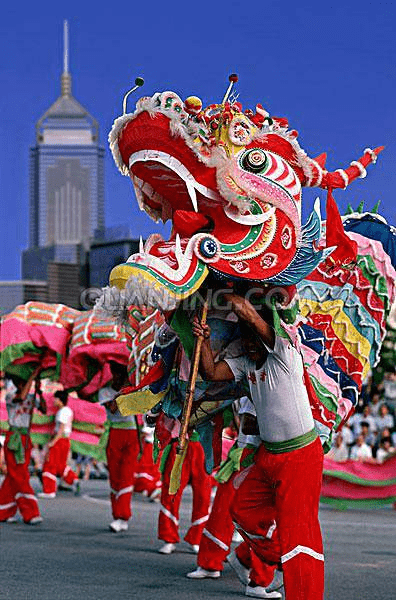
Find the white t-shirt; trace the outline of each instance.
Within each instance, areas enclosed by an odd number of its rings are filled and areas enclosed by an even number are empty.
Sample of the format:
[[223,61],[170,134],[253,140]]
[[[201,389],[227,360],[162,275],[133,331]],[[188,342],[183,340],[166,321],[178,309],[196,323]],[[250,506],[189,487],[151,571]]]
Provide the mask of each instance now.
[[72,429],[73,413],[72,409],[68,406],[64,406],[60,409],[59,409],[55,416],[55,433],[59,433],[58,432],[62,423],[64,425],[63,434],[64,437],[70,437]]
[[256,364],[244,355],[234,359],[225,358],[237,382],[247,375],[252,400],[256,410],[261,440],[265,442],[284,442],[300,436],[314,429],[314,422],[307,392],[303,378],[303,365],[301,356],[291,343],[280,336],[276,336],[274,348],[267,348],[268,356],[263,366],[257,370]]
[[[244,448],[248,445],[259,446],[261,441],[259,435],[250,435],[244,434],[240,428],[238,433],[237,444],[239,448]],[[240,405],[238,413],[240,417],[244,414],[249,414],[256,417],[256,412],[255,408],[253,404],[248,397],[245,396],[240,399],[239,403]]]
[[[34,395],[29,393],[23,402],[14,403],[13,401],[17,392],[16,386],[10,381],[7,385],[6,397],[5,398],[9,424],[11,427],[22,428],[28,428],[30,423],[30,417],[34,400]],[[39,407],[39,402],[36,398],[36,407]]]
[[356,445],[352,446],[350,454],[350,458],[353,460],[363,460],[367,459],[372,458],[372,451],[370,447],[366,444],[364,443],[360,446]]
[[[127,429],[136,429],[136,421],[134,415],[122,416],[118,409],[113,414],[107,406],[106,409],[107,420],[111,423],[121,423],[125,424]],[[119,393],[110,386],[107,386],[99,390],[98,398],[101,405],[105,404],[112,401],[117,397]]]

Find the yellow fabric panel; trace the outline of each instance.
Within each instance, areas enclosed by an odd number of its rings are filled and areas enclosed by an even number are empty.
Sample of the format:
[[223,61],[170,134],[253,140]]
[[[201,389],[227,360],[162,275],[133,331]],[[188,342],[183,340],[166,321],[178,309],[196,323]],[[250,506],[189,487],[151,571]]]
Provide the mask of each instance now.
[[150,390],[139,390],[139,391],[124,395],[119,396],[116,400],[118,408],[122,416],[142,414],[149,410],[162,400],[166,392],[166,390],[157,394],[153,394]]
[[357,329],[344,311],[344,300],[331,300],[318,303],[308,299],[300,298],[300,308],[301,312],[304,317],[309,317],[309,314],[323,314],[332,316],[332,327],[336,335],[352,355],[360,361],[363,366],[363,378],[367,375],[370,368],[369,358],[371,349],[370,343],[362,335]]

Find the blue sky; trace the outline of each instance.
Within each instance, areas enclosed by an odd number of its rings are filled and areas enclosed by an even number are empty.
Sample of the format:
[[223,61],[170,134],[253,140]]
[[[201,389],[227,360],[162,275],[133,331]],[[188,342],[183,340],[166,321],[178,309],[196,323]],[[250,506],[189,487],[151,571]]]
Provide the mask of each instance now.
[[[114,119],[120,114],[123,95],[138,74],[145,78],[144,95],[167,89],[174,90],[184,98],[192,94],[200,96],[205,104],[221,100],[227,85],[229,72],[239,73],[238,91],[244,107],[253,107],[259,101],[274,115],[287,116],[291,127],[298,130],[300,144],[312,156],[328,151],[328,169],[346,167],[368,146],[386,145],[375,167],[369,168],[367,178],[352,184],[347,192],[335,191],[335,197],[342,212],[350,201],[354,205],[365,199],[368,209],[381,199],[381,213],[396,226],[396,134],[395,67],[396,63],[395,6],[386,2],[306,2],[272,1],[252,3],[225,1],[196,3],[180,2],[102,3],[70,0],[66,3],[40,2],[32,3],[23,1],[3,7],[0,28],[0,83],[2,92],[0,96],[0,280],[20,277],[20,252],[28,243],[29,148],[34,142],[34,124],[60,93],[63,19],[68,19],[70,30],[70,67],[73,79],[73,94],[99,122],[102,144],[106,146],[106,224],[133,223],[136,235],[146,235],[157,229],[148,217],[137,209],[130,181],[118,173],[107,147],[107,135]],[[304,215],[309,214],[316,194],[325,199],[324,191],[304,190]],[[131,97],[130,110],[137,97]]]

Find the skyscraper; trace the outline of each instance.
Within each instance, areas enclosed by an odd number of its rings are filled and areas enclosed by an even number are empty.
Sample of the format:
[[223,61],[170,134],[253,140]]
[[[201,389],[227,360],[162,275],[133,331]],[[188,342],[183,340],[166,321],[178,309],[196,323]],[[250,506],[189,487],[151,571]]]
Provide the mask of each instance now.
[[29,248],[42,248],[55,245],[82,244],[86,245],[96,230],[104,228],[104,148],[99,145],[98,123],[72,95],[72,81],[69,69],[68,26],[65,20],[64,27],[64,49],[63,72],[61,78],[61,94],[39,120],[36,125],[36,145],[31,149],[30,162],[30,225]]
[[[80,291],[87,285],[87,250],[96,230],[104,230],[104,149],[99,143],[99,132],[98,123],[72,95],[72,80],[69,68],[68,24],[64,22],[64,34],[63,72],[61,76],[61,94],[38,121],[36,125],[36,143],[30,152],[30,181],[29,248],[22,253],[22,276],[24,280],[48,281],[48,298],[53,302],[66,302],[74,306],[79,306]],[[64,286],[53,283],[63,281]]]

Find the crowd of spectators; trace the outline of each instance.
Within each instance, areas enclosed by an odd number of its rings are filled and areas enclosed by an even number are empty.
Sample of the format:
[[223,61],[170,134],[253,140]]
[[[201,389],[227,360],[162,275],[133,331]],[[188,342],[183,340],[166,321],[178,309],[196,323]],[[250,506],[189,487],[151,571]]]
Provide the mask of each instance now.
[[396,453],[396,429],[395,425],[396,397],[396,368],[390,372],[386,372],[383,379],[379,384],[375,385],[370,377],[364,386],[355,412],[350,418],[344,427],[333,437],[333,444],[327,456],[336,461],[341,462],[348,459],[374,463],[381,463]]

